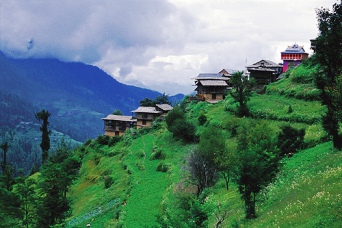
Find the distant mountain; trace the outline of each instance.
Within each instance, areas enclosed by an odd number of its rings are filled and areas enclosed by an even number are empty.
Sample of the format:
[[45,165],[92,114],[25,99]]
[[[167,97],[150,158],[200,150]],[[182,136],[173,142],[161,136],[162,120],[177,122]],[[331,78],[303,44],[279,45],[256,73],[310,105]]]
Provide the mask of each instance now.
[[[79,141],[83,141],[87,138],[94,138],[103,132],[103,123],[101,119],[110,113],[117,109],[122,111],[124,115],[130,115],[132,110],[136,109],[139,105],[139,102],[145,98],[153,99],[161,94],[158,92],[120,83],[97,67],[77,62],[71,62],[67,63],[54,59],[16,59],[10,58],[0,52],[0,89],[9,94],[16,94],[22,101],[23,99],[37,108],[36,113],[44,108],[51,112],[51,126]],[[180,94],[169,98],[175,102],[181,100],[184,96]],[[34,119],[34,112],[32,116]]]

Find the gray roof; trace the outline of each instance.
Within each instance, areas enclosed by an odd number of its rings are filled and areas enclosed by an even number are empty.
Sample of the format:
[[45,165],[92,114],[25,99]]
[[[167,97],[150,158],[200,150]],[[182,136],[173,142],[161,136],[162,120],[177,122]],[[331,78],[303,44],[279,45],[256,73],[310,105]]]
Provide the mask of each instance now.
[[306,53],[303,47],[304,46],[299,46],[296,44],[295,44],[291,46],[288,46],[286,50],[283,52],[280,53],[298,53],[309,54],[307,53]]
[[173,109],[173,107],[171,105],[167,104],[156,104],[156,106],[164,111],[169,111]]
[[269,60],[261,60],[251,65],[247,66],[247,68],[263,67],[271,68],[278,67],[282,67],[282,65],[278,64],[275,63]]
[[122,121],[130,122],[135,121],[136,121],[136,119],[132,119],[132,116],[128,116],[116,115],[109,114],[106,118],[101,118],[104,120]]
[[201,80],[200,83],[204,86],[228,86],[226,82],[227,81],[221,80]]
[[138,109],[132,111],[132,112],[139,113],[157,113],[157,114],[161,112],[159,111],[157,111],[155,107],[144,107],[140,106],[139,108],[138,106]]
[[217,79],[221,79],[221,80],[225,78],[223,74],[217,73],[201,73],[196,77],[192,79],[198,80],[200,79],[204,80]]
[[265,71],[270,72],[274,72],[275,70],[263,67],[257,67],[253,68],[248,68],[249,71],[260,71],[260,72],[264,71],[265,73]]
[[228,72],[229,75],[231,75],[239,71],[231,69],[225,68],[219,72],[225,71]]

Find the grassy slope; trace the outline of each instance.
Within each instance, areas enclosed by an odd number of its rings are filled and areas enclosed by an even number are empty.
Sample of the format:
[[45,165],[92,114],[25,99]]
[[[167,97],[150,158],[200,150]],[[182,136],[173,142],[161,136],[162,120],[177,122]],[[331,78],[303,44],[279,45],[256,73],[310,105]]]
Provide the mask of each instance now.
[[[132,136],[128,134],[117,144],[113,147],[104,146],[98,147],[90,145],[82,149],[85,154],[80,177],[74,185],[70,195],[73,201],[73,215],[69,221],[69,227],[84,227],[87,223],[91,223],[93,227],[115,227],[119,225],[125,227],[153,227],[158,226],[156,220],[158,215],[172,203],[174,190],[184,174],[181,168],[184,163],[184,157],[193,145],[188,145],[173,139],[163,123],[161,128],[148,133]],[[226,228],[237,224],[244,227],[342,227],[342,198],[340,194],[342,171],[342,153],[333,151],[330,143],[320,144],[320,139],[324,134],[319,122],[307,123],[306,119],[315,118],[321,115],[324,110],[318,102],[298,100],[270,93],[253,97],[250,102],[251,109],[260,111],[267,110],[277,116],[289,117],[292,126],[306,128],[305,140],[312,146],[316,146],[298,153],[291,158],[283,160],[283,169],[277,180],[267,188],[267,192],[260,194],[257,206],[258,218],[247,223],[244,219],[243,205],[234,183],[230,185],[229,191],[226,190],[222,179],[212,188],[212,192],[206,201],[207,207],[210,208],[209,227],[215,223],[215,213],[219,213],[216,205],[221,204],[223,210],[228,211],[228,216],[224,223]],[[235,108],[230,99],[217,104],[199,103],[191,103],[187,109],[189,120],[195,123],[199,112],[204,111],[210,123],[218,126],[226,130],[227,143],[234,144],[234,138],[230,137],[230,128],[239,120],[224,109]],[[275,129],[288,122],[264,116]],[[165,160],[151,160],[152,153],[160,150],[166,156]],[[104,180],[110,176],[114,179],[114,184],[108,189],[104,189]],[[167,172],[156,172],[159,163],[165,163],[169,168]],[[290,104],[293,109],[293,113],[286,113]],[[206,126],[198,126],[198,133],[204,130]],[[302,119],[305,121],[295,122]],[[291,116],[296,116],[293,120]]]

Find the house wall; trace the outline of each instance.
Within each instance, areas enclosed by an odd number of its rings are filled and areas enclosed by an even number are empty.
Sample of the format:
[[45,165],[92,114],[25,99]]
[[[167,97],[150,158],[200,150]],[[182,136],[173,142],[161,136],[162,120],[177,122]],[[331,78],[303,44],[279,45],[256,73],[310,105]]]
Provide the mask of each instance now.
[[222,94],[218,93],[214,93],[216,94],[216,99],[212,99],[212,93],[205,93],[207,94],[203,94],[205,98],[205,100],[209,101],[216,100],[223,100],[223,94],[221,93]]

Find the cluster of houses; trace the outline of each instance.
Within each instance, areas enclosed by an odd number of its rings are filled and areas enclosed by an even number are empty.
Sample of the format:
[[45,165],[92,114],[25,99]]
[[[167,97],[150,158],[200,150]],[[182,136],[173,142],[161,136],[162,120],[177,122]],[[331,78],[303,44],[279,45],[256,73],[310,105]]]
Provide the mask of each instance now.
[[[294,67],[298,65],[304,60],[308,58],[309,54],[305,52],[303,46],[295,45],[288,46],[286,50],[281,53],[282,64],[278,64],[268,60],[261,60],[253,64],[245,67],[247,68],[246,76],[254,79],[258,85],[266,85],[277,80],[277,79],[281,77],[281,74],[286,72],[289,68]],[[197,93],[196,98],[198,99],[207,101],[211,103],[215,103],[219,101],[224,99],[224,95],[230,90],[232,86],[230,82],[230,77],[237,71],[228,69],[224,69],[217,73],[200,73],[197,77],[193,78],[195,82],[196,89],[195,90]]]
[[136,109],[132,111],[132,116],[115,115],[111,114],[106,117],[101,119],[104,121],[105,135],[110,136],[120,136],[124,134],[126,130],[131,129],[138,129],[151,126],[153,122],[158,117],[166,115],[169,111],[173,109],[172,105],[166,104],[156,104],[156,107],[147,107],[141,106]]
[[[283,60],[283,64],[277,64],[268,60],[261,60],[251,65],[247,66],[247,77],[255,79],[256,83],[259,85],[266,85],[277,80],[284,73],[290,68],[299,65],[304,60],[308,58],[309,54],[305,52],[304,47],[295,44],[287,47],[285,51],[281,52],[281,60]],[[132,111],[133,116],[109,115],[103,119],[105,128],[105,135],[112,136],[121,136],[128,129],[137,129],[151,126],[152,122],[158,117],[165,115],[168,111],[172,110],[172,106],[167,104],[158,104],[154,107],[140,107],[137,109]],[[200,73],[197,77],[193,78],[195,80],[196,92],[196,99],[213,103],[223,100],[225,95],[232,87],[230,80],[231,76],[237,71],[229,69],[224,69],[217,73]]]

